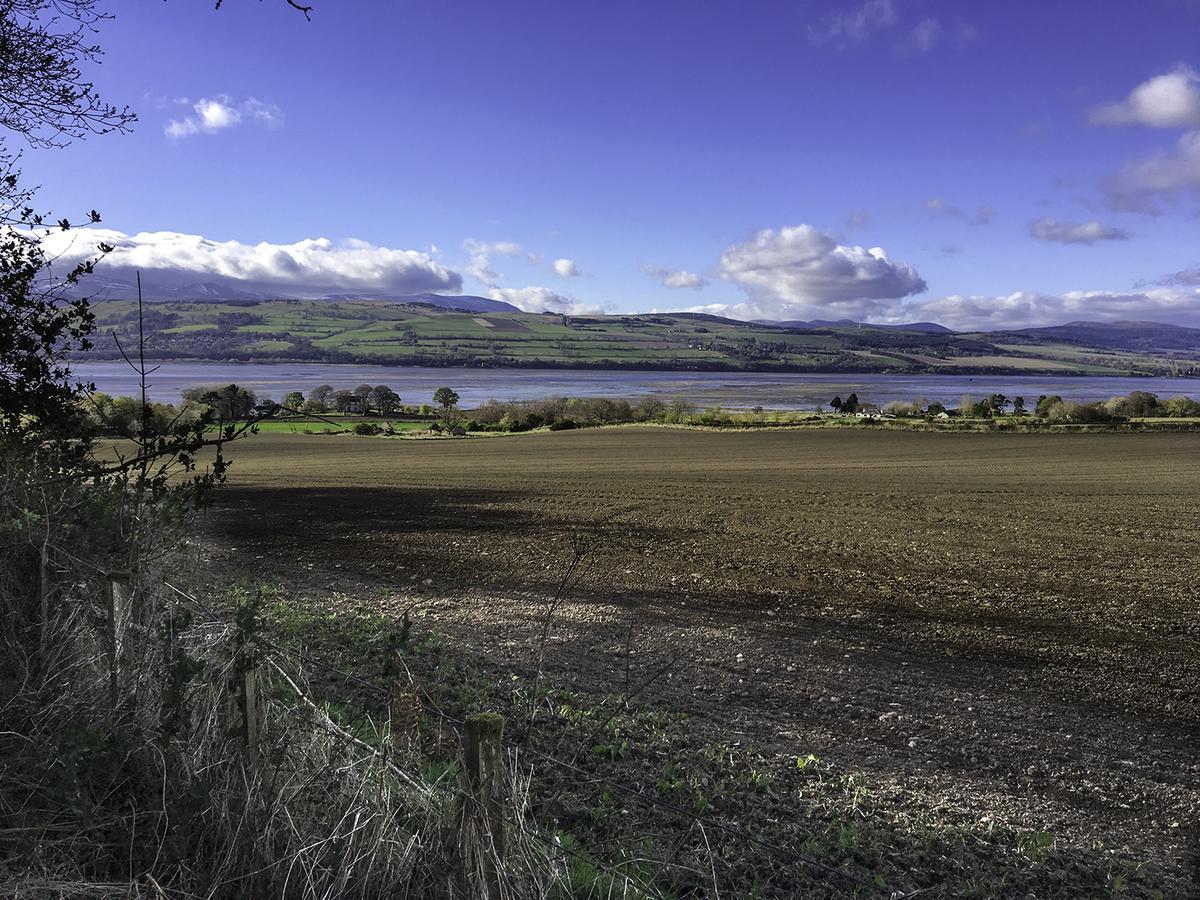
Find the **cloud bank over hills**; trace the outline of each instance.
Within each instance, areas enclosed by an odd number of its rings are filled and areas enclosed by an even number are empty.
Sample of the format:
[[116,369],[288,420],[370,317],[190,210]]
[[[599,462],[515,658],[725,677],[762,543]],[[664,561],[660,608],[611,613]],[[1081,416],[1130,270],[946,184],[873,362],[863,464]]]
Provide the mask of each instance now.
[[[1200,278],[1193,267],[1128,290],[1018,291],[1000,295],[960,294],[929,296],[927,283],[912,263],[892,259],[884,248],[846,244],[808,224],[758,230],[746,240],[727,247],[711,272],[715,280],[740,289],[745,300],[692,305],[674,304],[660,311],[685,310],[751,321],[851,320],[884,324],[932,320],[959,331],[1048,326],[1075,320],[1150,320],[1200,326]],[[463,276],[427,251],[384,247],[358,240],[306,239],[290,243],[222,241],[176,232],[125,233],[104,227],[48,233],[42,240],[59,271],[92,254],[101,241],[114,247],[84,289],[99,296],[130,296],[138,270],[148,299],[259,299],[268,297],[397,299],[422,294],[463,294]],[[525,311],[584,315],[614,311],[621,297],[600,303],[537,285],[503,287],[491,261],[526,254],[518,244],[470,242],[468,273],[491,281],[481,295]],[[1084,245],[1127,238],[1124,233],[1098,222],[1071,223],[1045,219],[1030,224],[1031,233],[1041,241]],[[707,291],[714,282],[693,272],[649,266],[642,269],[665,288]],[[561,277],[579,280],[575,261],[558,257],[550,267]]]
[[462,276],[439,263],[425,251],[386,248],[355,239],[337,243],[325,238],[307,239],[287,244],[263,242],[250,245],[236,241],[216,241],[198,235],[173,232],[143,232],[132,235],[106,228],[90,228],[51,232],[42,239],[47,253],[65,268],[94,254],[99,243],[115,247],[97,269],[100,280],[130,284],[139,270],[148,295],[197,283],[209,285],[214,292],[258,293],[300,297],[316,297],[338,293],[360,293],[366,296],[461,290]]

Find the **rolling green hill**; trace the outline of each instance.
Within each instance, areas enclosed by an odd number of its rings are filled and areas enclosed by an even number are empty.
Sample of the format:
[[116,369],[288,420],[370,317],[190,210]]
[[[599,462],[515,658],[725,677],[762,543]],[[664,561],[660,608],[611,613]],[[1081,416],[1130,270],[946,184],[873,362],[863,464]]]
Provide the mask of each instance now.
[[[425,304],[354,301],[271,300],[218,302],[162,302],[145,305],[144,318],[149,358],[257,361],[287,360],[404,365],[722,370],[922,373],[1113,374],[1200,375],[1200,342],[1164,341],[1162,349],[1142,343],[1123,348],[1108,335],[1091,341],[1058,331],[967,334],[852,324],[793,327],[745,322],[694,313],[588,316],[510,312],[464,312]],[[138,340],[138,312],[134,301],[113,300],[95,303],[98,336],[88,358],[115,358]]]

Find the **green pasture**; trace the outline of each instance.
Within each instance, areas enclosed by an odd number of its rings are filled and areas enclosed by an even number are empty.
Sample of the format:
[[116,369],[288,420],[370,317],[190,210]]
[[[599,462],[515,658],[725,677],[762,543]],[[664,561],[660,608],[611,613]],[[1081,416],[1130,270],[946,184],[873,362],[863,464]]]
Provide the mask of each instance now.
[[[1200,366],[1200,354],[1115,351],[1054,340],[1025,344],[1005,334],[989,344],[987,334],[927,334],[858,326],[811,329],[783,329],[710,317],[673,314],[570,316],[526,313],[475,313],[399,303],[355,301],[275,301],[252,303],[167,302],[146,304],[147,349],[152,358],[248,358],[338,361],[417,361],[493,365],[507,361],[572,365],[750,369],[837,370],[919,373],[946,369],[1017,373],[1051,370],[1068,374],[1188,374]],[[125,340],[137,340],[137,305],[130,301],[104,301],[94,304],[98,327]]]

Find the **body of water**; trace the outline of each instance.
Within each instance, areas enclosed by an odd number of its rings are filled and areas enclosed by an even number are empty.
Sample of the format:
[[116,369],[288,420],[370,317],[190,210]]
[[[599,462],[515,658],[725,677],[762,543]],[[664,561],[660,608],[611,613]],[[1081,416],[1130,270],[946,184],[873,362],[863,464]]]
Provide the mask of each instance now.
[[[955,406],[965,394],[977,399],[996,393],[1024,397],[1028,406],[1043,393],[1080,401],[1096,401],[1142,389],[1165,397],[1181,394],[1200,399],[1200,379],[1044,376],[987,376],[806,374],[438,368],[308,363],[226,363],[181,361],[157,363],[149,381],[149,396],[156,401],[177,402],[183,390],[194,386],[236,383],[279,401],[289,390],[307,392],[321,383],[350,390],[363,383],[389,385],[409,404],[429,403],[436,388],[445,385],[460,393],[462,406],[471,408],[491,398],[507,400],[563,396],[627,398],[654,396],[666,399],[683,398],[699,406],[719,405],[731,408],[809,409],[827,405],[831,397],[858,393],[860,400],[881,403],[922,398]],[[137,395],[137,375],[122,361],[76,363],[75,376],[112,395]]]

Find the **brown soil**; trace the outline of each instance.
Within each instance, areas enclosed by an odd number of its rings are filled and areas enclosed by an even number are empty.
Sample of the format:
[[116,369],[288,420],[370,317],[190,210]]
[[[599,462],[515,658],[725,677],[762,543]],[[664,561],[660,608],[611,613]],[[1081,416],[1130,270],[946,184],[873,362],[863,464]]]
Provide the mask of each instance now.
[[[351,437],[261,435],[237,449],[231,480],[209,525],[238,567],[316,594],[338,590],[409,607],[498,672],[530,670],[546,601],[569,559],[570,534],[585,535],[592,545],[590,576],[555,620],[546,664],[555,677],[596,695],[622,690],[676,660],[637,702],[688,715],[697,744],[723,737],[782,767],[808,753],[869,780],[874,809],[973,830],[995,824],[1051,833],[1058,851],[1113,854],[1154,865],[1163,896],[1189,895],[1192,830],[1200,800],[1197,573],[1200,545],[1200,442],[1195,435],[999,435],[840,431],[728,433],[629,427],[502,438],[415,442]],[[1067,886],[1035,896],[1092,896]]]

